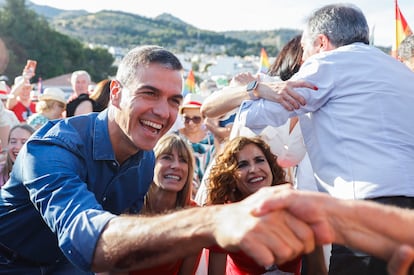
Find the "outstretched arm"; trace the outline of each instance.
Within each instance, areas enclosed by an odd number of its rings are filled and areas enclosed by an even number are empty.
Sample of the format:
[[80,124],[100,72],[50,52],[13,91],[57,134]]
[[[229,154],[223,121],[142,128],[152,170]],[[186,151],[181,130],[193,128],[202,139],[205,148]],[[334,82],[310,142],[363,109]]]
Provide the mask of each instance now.
[[182,210],[171,214],[152,217],[118,217],[111,220],[103,231],[96,247],[93,262],[93,271],[101,271],[119,269],[141,269],[173,261],[198,252],[201,248],[216,245],[231,251],[240,249],[259,263],[264,266],[281,263],[292,259],[303,253],[308,253],[314,249],[314,242],[312,230],[306,224],[284,211],[270,211],[265,215],[258,217],[251,215],[252,211],[261,201],[271,199],[266,193],[253,194],[253,195],[241,202],[237,203]]
[[279,188],[277,187],[262,191],[273,193],[274,200],[269,200],[263,203],[259,208],[254,211],[254,215],[260,215],[276,209],[286,209],[296,217],[306,222],[312,227],[317,243],[322,244],[332,242],[349,246],[363,251],[386,260],[390,260],[397,247],[403,242],[414,246],[414,236],[409,228],[414,228],[414,211],[391,206],[382,205],[371,201],[349,200],[344,200],[336,199],[326,194],[314,192],[298,191],[286,188]]

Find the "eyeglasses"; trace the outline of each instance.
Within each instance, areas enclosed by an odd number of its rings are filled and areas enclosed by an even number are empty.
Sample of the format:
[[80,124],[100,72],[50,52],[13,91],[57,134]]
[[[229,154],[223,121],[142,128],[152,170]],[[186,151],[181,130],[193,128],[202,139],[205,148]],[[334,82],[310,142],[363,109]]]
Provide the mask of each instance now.
[[184,121],[187,125],[190,121],[193,121],[193,123],[198,124],[201,122],[202,118],[199,116],[190,117],[184,116]]

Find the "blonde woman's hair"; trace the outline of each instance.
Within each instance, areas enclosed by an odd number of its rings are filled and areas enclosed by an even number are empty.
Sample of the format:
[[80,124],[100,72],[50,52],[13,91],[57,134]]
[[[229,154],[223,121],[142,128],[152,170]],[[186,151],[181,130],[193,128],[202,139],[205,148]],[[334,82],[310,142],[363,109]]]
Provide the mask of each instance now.
[[[195,168],[195,161],[192,149],[185,139],[178,135],[173,133],[163,135],[159,140],[154,148],[155,156],[157,160],[162,154],[172,154],[175,149],[180,157],[187,161],[188,165],[188,173],[185,185],[177,194],[176,208],[185,208],[191,204],[192,192],[192,184],[193,176]],[[142,213],[152,213],[148,202],[149,194],[154,191],[155,182],[153,182],[150,186],[149,190],[145,199]]]

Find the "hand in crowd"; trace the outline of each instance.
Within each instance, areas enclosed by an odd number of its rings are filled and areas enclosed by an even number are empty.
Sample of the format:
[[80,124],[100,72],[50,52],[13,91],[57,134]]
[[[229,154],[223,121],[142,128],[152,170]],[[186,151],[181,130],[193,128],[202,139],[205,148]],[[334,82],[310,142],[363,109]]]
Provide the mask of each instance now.
[[408,245],[402,245],[396,249],[391,259],[388,264],[388,270],[389,274],[394,275],[413,275],[414,273],[414,248]]
[[35,68],[31,66],[28,66],[26,65],[23,70],[22,73],[22,75],[24,79],[25,80],[30,83],[30,79],[34,77],[35,75]]
[[264,200],[258,203],[258,207],[252,213],[257,216],[265,215],[268,213],[277,209],[283,209],[287,210],[292,214],[307,223],[312,229],[315,235],[315,242],[318,244],[327,244],[333,242],[336,233],[330,222],[330,218],[325,208],[326,206],[323,197],[328,196],[321,193],[313,192],[300,191],[300,193],[292,188],[291,185],[281,185],[277,186],[263,188],[257,192],[262,192],[268,194],[269,198],[268,200]]
[[[299,220],[292,215],[282,210],[268,211],[264,214],[259,216],[251,215],[258,204],[266,204],[271,201],[274,194],[267,187],[266,190],[260,190],[246,199],[240,202],[227,205],[221,209],[216,218],[217,218],[215,234],[218,245],[227,250],[241,249],[261,265],[266,266],[272,266],[274,263],[279,264],[291,260],[304,253],[308,253],[314,250],[315,244],[313,233],[310,227],[305,223]],[[240,217],[243,217],[243,226],[241,226]]]
[[246,85],[250,82],[256,79],[251,73],[247,72],[242,72],[244,73],[240,73],[234,76],[231,81],[231,85]]
[[310,83],[303,81],[297,80],[299,81],[269,82],[260,82],[258,87],[255,91],[260,91],[256,95],[262,98],[279,103],[287,110],[292,111],[295,109],[299,109],[301,105],[305,105],[306,103],[305,98],[296,92],[294,88],[308,88],[313,90],[317,90],[316,86]]

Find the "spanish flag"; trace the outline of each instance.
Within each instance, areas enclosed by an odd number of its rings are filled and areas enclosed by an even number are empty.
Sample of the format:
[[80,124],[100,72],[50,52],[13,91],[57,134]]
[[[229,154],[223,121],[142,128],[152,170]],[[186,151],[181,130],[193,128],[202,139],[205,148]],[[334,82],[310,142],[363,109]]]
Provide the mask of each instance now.
[[262,48],[261,51],[260,58],[260,62],[259,73],[267,74],[269,70],[270,67],[268,57],[266,52],[264,48]]
[[396,34],[394,44],[392,49],[392,53],[391,53],[393,57],[397,57],[397,52],[399,45],[401,42],[403,40],[408,36],[412,34],[412,31],[403,15],[402,14],[397,2],[397,0],[395,0],[396,23]]
[[195,93],[195,77],[193,72],[191,68],[190,70],[185,81],[183,88],[182,95],[184,96],[188,94],[189,93]]

